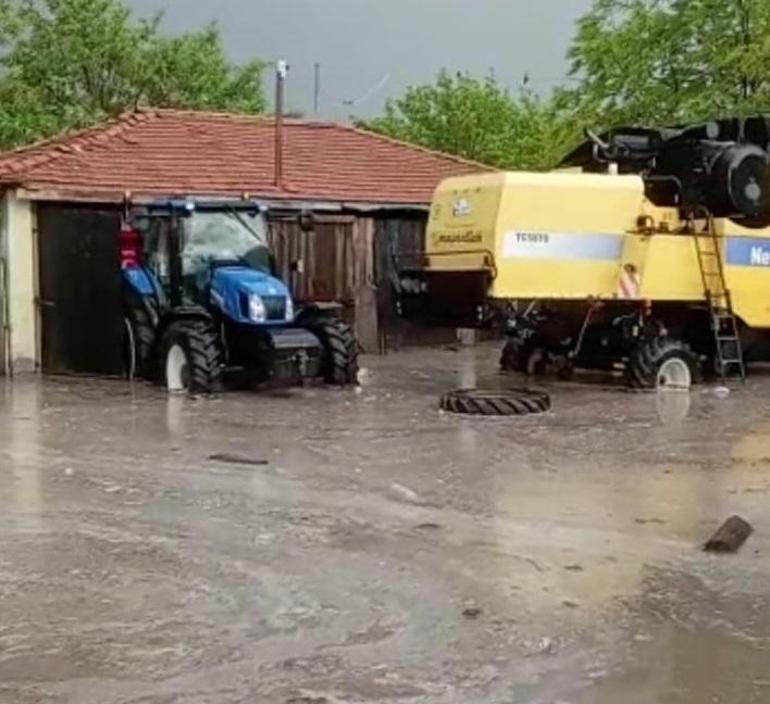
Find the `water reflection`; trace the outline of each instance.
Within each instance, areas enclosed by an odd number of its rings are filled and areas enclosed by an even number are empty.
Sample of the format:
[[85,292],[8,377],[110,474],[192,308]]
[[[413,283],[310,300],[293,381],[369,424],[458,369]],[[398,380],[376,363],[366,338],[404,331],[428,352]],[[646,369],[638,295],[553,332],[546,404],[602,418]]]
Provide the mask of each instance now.
[[463,355],[462,360],[458,366],[456,374],[457,382],[457,387],[461,389],[469,389],[476,388],[477,384],[477,366],[475,358],[469,352]]
[[2,445],[5,450],[4,454],[10,459],[9,466],[3,469],[12,476],[11,491],[15,507],[28,515],[31,521],[38,523],[43,507],[40,472],[42,463],[41,454],[41,386],[37,383],[21,381],[5,385],[3,403],[0,413],[5,436]]
[[181,444],[185,439],[187,423],[186,422],[187,416],[185,412],[185,407],[187,399],[184,395],[178,394],[168,394],[166,400],[166,423],[168,435],[170,440]]
[[689,414],[691,406],[691,395],[689,391],[676,389],[660,389],[657,393],[657,410],[659,418],[662,424],[669,426],[674,426],[682,424],[687,418]]

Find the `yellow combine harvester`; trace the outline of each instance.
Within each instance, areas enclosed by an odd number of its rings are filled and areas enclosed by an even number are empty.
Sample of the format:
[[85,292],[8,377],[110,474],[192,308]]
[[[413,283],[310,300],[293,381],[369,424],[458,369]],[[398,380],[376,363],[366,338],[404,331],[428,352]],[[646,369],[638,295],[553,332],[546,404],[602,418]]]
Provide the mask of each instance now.
[[483,325],[505,324],[508,335],[501,363],[506,369],[537,373],[550,367],[567,376],[575,366],[605,369],[624,369],[629,386],[650,388],[662,385],[688,386],[701,375],[744,377],[744,359],[770,358],[770,158],[770,121],[762,117],[663,130],[628,129],[590,138],[566,159],[561,170],[549,173],[497,173],[448,179],[435,193],[421,262],[400,269],[400,304],[403,314],[427,313],[445,321],[450,313],[457,323]]

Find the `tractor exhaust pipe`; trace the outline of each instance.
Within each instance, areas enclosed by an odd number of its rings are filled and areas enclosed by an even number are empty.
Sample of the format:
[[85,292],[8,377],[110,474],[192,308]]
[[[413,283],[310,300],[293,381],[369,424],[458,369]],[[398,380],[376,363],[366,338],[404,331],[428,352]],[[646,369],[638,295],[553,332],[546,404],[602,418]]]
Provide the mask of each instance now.
[[275,143],[274,166],[274,184],[277,190],[283,191],[284,129],[284,113],[285,81],[288,73],[289,67],[285,60],[279,60],[276,64],[276,85],[275,108]]

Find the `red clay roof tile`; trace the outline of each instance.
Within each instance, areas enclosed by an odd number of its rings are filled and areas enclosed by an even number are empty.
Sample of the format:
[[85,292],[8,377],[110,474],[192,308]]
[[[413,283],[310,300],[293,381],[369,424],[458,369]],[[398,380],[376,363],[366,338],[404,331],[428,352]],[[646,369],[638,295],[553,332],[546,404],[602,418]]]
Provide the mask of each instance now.
[[121,197],[129,191],[134,197],[189,195],[240,197],[244,192],[254,197],[382,204],[428,204],[437,185],[445,177],[493,169],[480,164],[410,145],[352,127],[329,123],[290,119],[285,121],[283,188],[274,185],[274,121],[270,118],[213,113],[152,109],[129,113],[94,128],[71,133],[15,151],[0,154],[0,184],[77,200]]

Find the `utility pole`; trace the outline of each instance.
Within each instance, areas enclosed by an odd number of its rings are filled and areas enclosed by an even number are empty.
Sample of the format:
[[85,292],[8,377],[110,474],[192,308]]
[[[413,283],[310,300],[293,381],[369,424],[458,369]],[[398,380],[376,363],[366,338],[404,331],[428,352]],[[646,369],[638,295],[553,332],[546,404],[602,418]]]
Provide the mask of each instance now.
[[317,117],[320,113],[321,89],[321,64],[317,61],[314,65],[314,113]]
[[274,181],[276,189],[283,190],[283,165],[284,127],[283,123],[284,113],[285,83],[289,68],[288,63],[284,60],[279,60],[276,64],[276,84],[275,107],[275,143],[274,166]]

